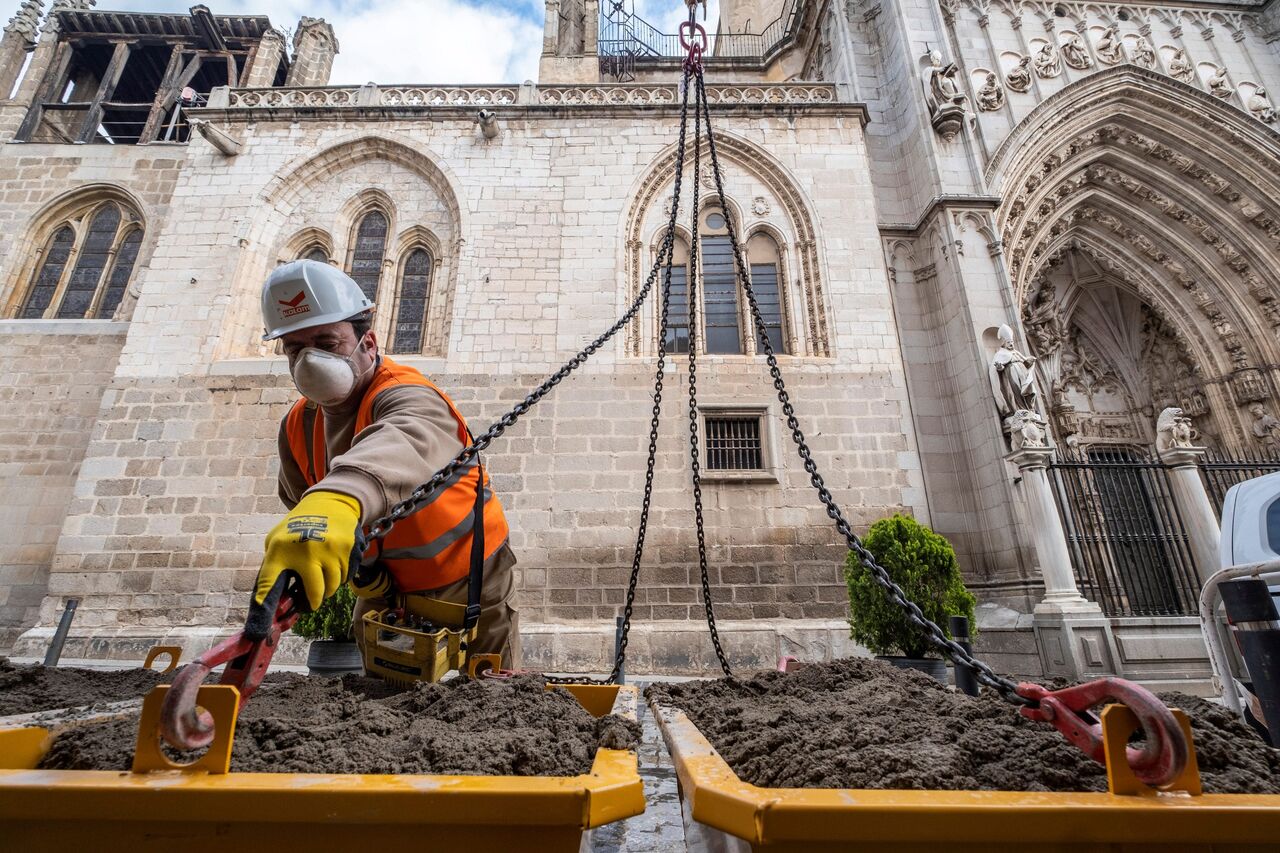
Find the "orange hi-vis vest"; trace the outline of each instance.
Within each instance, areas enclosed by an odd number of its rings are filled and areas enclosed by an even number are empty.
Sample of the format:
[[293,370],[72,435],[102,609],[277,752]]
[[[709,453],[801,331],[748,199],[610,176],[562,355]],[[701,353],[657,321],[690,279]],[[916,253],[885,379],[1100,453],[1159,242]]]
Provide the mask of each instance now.
[[[366,562],[377,558],[386,566],[400,593],[437,589],[469,576],[478,480],[483,473],[485,490],[483,508],[485,559],[491,558],[508,539],[509,530],[500,501],[493,495],[485,469],[474,460],[439,487],[420,509],[397,522],[382,542],[374,542],[365,553]],[[328,469],[322,408],[302,398],[288,412],[285,426],[289,449],[310,488],[321,481]],[[381,392],[397,385],[420,385],[432,389],[442,398],[457,424],[457,437],[465,446],[471,439],[465,420],[448,396],[418,371],[383,358],[361,402],[354,427],[356,437],[372,423],[374,402]]]

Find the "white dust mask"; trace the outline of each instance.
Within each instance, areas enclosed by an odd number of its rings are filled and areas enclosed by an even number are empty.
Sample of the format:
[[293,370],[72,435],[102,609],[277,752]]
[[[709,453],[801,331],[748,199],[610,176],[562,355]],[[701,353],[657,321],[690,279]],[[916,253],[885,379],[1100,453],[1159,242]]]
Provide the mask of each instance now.
[[316,348],[309,347],[302,350],[293,361],[290,369],[295,386],[308,399],[322,406],[335,406],[347,400],[351,395],[361,377],[352,360],[354,355],[342,356]]

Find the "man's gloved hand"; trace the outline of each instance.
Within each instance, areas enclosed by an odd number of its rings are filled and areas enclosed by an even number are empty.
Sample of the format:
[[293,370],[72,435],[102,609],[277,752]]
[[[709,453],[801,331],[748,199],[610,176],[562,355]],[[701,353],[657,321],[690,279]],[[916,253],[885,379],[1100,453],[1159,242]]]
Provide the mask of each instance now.
[[383,597],[394,591],[390,574],[380,561],[365,565],[359,565],[351,575],[351,588],[356,596],[365,599]]
[[261,606],[280,574],[287,570],[297,572],[312,610],[318,609],[325,599],[333,595],[346,578],[352,561],[360,524],[360,504],[355,498],[334,492],[316,491],[307,493],[289,514],[269,532],[266,538],[264,559],[256,581],[254,601]]

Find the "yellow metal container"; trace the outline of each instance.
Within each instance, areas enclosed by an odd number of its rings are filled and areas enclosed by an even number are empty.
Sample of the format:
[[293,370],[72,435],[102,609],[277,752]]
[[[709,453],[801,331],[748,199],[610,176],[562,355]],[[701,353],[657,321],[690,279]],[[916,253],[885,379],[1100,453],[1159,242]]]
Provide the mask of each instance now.
[[1280,849],[1280,795],[1200,795],[1151,792],[1124,796],[1108,793],[1037,793],[970,791],[795,789],[763,788],[741,781],[684,713],[655,703],[652,707],[672,757],[679,778],[689,849],[783,853],[838,851],[855,853],[994,853],[998,851],[1048,853],[1274,853]]
[[[644,812],[644,800],[635,751],[599,749],[590,773],[574,777],[516,777],[155,772],[51,771],[34,769],[48,745],[49,731],[29,728],[0,731],[0,851],[45,851],[218,851],[368,851],[457,849],[471,851],[578,851],[586,830]],[[635,719],[637,695],[634,687],[574,687],[574,695],[592,694],[583,705],[599,717],[602,709]]]

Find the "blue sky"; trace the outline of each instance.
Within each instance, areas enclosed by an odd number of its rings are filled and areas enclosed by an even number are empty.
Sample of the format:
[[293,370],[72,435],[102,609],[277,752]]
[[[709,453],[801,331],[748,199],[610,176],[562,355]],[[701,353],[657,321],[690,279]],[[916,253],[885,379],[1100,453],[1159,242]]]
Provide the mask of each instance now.
[[[390,83],[519,83],[527,79],[536,79],[544,19],[544,0],[297,0],[203,0],[215,14],[266,14],[275,25],[291,30],[302,15],[326,18],[335,28],[341,46],[332,77],[333,84]],[[666,32],[675,32],[676,25],[686,14],[683,0],[635,0],[636,13]],[[198,0],[99,0],[97,8],[105,10],[185,13]],[[716,3],[712,3],[709,21],[714,21]]]

